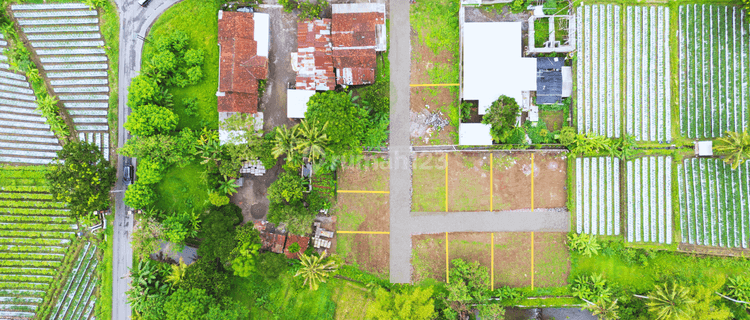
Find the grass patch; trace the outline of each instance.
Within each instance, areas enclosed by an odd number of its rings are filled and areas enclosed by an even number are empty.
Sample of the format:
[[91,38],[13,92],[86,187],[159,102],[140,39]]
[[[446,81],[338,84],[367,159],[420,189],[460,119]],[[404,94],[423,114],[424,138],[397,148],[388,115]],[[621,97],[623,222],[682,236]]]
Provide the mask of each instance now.
[[544,46],[544,44],[549,38],[549,18],[541,18],[534,21],[534,29],[535,47],[539,48]]
[[113,280],[112,276],[113,272],[113,249],[112,242],[114,238],[113,233],[113,227],[114,219],[112,218],[107,224],[106,228],[104,231],[104,239],[99,245],[103,252],[103,257],[97,269],[100,278],[100,282],[98,287],[99,293],[99,298],[96,304],[96,314],[98,318],[105,319],[112,319],[112,300]]
[[[105,51],[109,60],[109,69],[108,77],[109,87],[109,109],[107,114],[110,134],[110,145],[114,146],[118,146],[119,120],[118,114],[119,110],[119,45],[119,16],[116,5],[111,0],[106,2],[100,10],[100,30],[106,42]],[[116,162],[118,157],[111,157],[111,162]]]
[[[182,88],[172,87],[168,89],[174,96],[174,111],[180,119],[177,129],[189,128],[196,130],[206,127],[213,129],[218,129],[218,118],[216,93],[218,88],[219,56],[219,48],[217,44],[218,21],[217,14],[221,1],[215,0],[185,0],[175,5],[162,14],[152,27],[147,38],[153,40],[158,37],[169,35],[177,30],[185,32],[189,37],[189,48],[204,50],[203,78],[198,84]],[[196,98],[198,105],[197,115],[188,115],[183,100],[189,98]],[[143,61],[147,61],[155,52],[155,47],[147,40],[144,44]],[[202,23],[194,23],[198,20]]]
[[173,165],[164,175],[163,179],[155,186],[158,200],[155,204],[156,208],[169,212],[195,211],[200,212],[207,203],[208,199],[208,187],[200,177],[204,171],[203,167],[197,163],[193,163],[182,168]]
[[445,211],[445,198],[447,190],[445,184],[445,165],[444,158],[439,156],[426,156],[415,158],[414,162],[413,179],[413,190],[412,199],[413,203],[412,207],[414,211],[429,212]]

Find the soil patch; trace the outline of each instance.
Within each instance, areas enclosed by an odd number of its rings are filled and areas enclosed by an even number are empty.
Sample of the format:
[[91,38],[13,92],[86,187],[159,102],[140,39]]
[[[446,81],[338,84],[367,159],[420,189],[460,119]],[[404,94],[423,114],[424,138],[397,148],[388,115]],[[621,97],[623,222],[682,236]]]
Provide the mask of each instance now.
[[548,131],[553,132],[559,130],[563,127],[566,122],[566,116],[563,111],[541,111],[539,116],[543,120],[546,125]]
[[[478,262],[481,266],[487,268],[488,276],[492,266],[491,263],[491,233],[448,233],[449,249],[449,258],[451,261],[455,259],[461,259],[469,263]],[[487,286],[488,290],[490,287],[489,282]]]
[[494,239],[495,243],[494,262],[495,267],[494,272],[495,288],[503,286],[518,287],[531,286],[531,234],[527,232],[520,232],[518,233],[494,233]]
[[412,211],[419,212],[445,212],[445,194],[446,190],[445,183],[445,174],[446,156],[442,153],[424,153],[420,154],[416,154],[412,164],[413,168],[412,179]]
[[416,283],[429,278],[435,279],[439,281],[446,281],[445,248],[445,234],[426,234],[412,236],[412,281]]
[[389,164],[386,156],[367,155],[364,160],[353,164],[345,164],[337,171],[338,189],[343,190],[383,191],[389,190],[389,183],[390,173]]
[[567,162],[566,155],[561,153],[535,153],[534,164],[535,162],[534,189],[534,206],[538,208],[561,208],[566,206],[567,198],[566,182],[567,174]]
[[565,242],[567,238],[567,233],[534,233],[535,283],[535,287],[555,287],[566,286],[570,269],[569,252]]
[[[336,229],[340,231],[389,231],[390,220],[389,215],[389,194],[339,194],[337,203],[332,210],[332,214],[336,217],[337,224]],[[387,277],[389,268],[389,234],[345,234],[337,233],[331,250],[343,257],[346,263],[356,265],[369,272]]]
[[453,153],[449,155],[448,160],[448,207],[449,211],[490,211],[490,158],[489,154],[481,153],[470,153]]
[[[531,155],[528,153],[513,153],[497,152],[493,154],[493,163],[494,167],[493,172],[493,211],[524,209],[530,209],[531,205]],[[535,168],[536,172],[540,168]]]

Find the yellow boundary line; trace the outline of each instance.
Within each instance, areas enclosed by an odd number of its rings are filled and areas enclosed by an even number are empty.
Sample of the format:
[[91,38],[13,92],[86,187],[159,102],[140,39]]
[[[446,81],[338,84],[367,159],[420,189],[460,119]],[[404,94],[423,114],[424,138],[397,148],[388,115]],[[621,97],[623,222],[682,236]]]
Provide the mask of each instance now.
[[448,212],[448,155],[446,152],[445,157],[445,212]]
[[387,194],[390,192],[388,191],[375,191],[357,190],[337,190],[337,193],[355,193],[374,194]]
[[531,211],[534,211],[534,155],[532,152],[531,157]]
[[493,153],[490,153],[490,211],[493,211],[493,194],[494,190],[493,185],[494,181],[493,170]]
[[455,83],[450,83],[448,84],[410,84],[410,87],[419,87],[436,86],[440,86],[438,87],[447,86],[458,86],[461,84]]
[[491,290],[494,290],[494,233],[491,233]]
[[449,233],[445,232],[445,238],[446,246],[445,244],[446,260],[446,283],[449,283],[449,258],[448,239],[448,234]]
[[388,234],[391,232],[385,231],[336,231],[337,233],[344,234]]
[[531,232],[531,288],[533,291],[534,287],[534,232]]

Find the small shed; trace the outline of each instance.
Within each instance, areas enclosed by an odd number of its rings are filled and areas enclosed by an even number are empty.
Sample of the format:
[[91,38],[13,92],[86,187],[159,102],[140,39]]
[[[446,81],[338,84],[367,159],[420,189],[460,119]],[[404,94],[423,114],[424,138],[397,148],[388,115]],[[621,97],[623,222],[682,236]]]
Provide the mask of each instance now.
[[712,141],[708,140],[710,141],[699,141],[695,143],[695,154],[702,157],[708,157],[713,156],[712,143]]
[[315,90],[307,90],[291,89],[287,89],[287,118],[304,118],[307,110],[307,103],[309,100],[316,92]]
[[565,61],[564,58],[552,57],[541,57],[537,59],[537,76],[536,80],[537,84],[537,89],[536,104],[552,104],[560,102],[562,98],[563,88],[563,75],[562,70]]
[[492,137],[490,131],[492,126],[488,124],[476,123],[460,123],[459,128],[459,145],[472,145],[476,146],[483,145],[492,145]]

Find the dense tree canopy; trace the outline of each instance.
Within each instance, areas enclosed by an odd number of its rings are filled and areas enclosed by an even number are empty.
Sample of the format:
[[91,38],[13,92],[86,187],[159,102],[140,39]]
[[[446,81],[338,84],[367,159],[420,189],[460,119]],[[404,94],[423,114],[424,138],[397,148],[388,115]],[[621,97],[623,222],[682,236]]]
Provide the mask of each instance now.
[[102,210],[109,207],[110,191],[116,180],[116,169],[107,162],[96,145],[84,142],[73,141],[68,143],[58,152],[56,161],[52,163],[51,169],[46,176],[51,186],[51,192],[56,200],[68,203],[71,213],[76,216],[82,216],[90,213],[95,210]]
[[317,93],[310,98],[308,102],[308,109],[305,115],[306,120],[311,123],[328,124],[326,128],[326,133],[330,141],[328,145],[334,155],[343,156],[361,153],[361,145],[368,123],[368,111],[352,102],[351,92],[326,91],[321,93]]
[[123,126],[134,135],[139,136],[149,136],[160,133],[163,134],[169,133],[175,129],[179,120],[178,116],[168,108],[163,107],[152,104],[146,104],[134,109],[134,112],[129,116],[127,121]]
[[375,301],[367,306],[367,316],[369,319],[382,320],[427,320],[434,319],[436,315],[432,296],[433,292],[432,288],[418,288],[389,291],[379,288],[375,293]]
[[231,251],[235,248],[237,241],[235,238],[235,226],[241,222],[241,209],[237,206],[233,204],[229,204],[220,208],[216,208],[209,211],[208,215],[204,218],[202,227],[198,237],[202,239],[198,252],[202,259],[213,260],[220,260],[223,265],[228,266],[230,262],[230,257]]
[[243,319],[248,316],[248,311],[234,303],[226,301],[217,301],[217,299],[211,296],[205,291],[201,289],[193,289],[189,290],[179,289],[172,294],[167,299],[163,307],[164,311],[164,319],[169,320],[211,320],[220,319],[224,320]]
[[156,200],[156,194],[151,185],[145,184],[140,182],[136,182],[128,187],[125,192],[124,201],[126,205],[132,208],[136,208],[140,209],[145,208],[153,204]]
[[491,134],[495,142],[502,143],[506,143],[510,137],[513,129],[516,123],[516,119],[520,114],[520,107],[513,98],[502,95],[495,101],[491,105],[487,113],[483,116],[482,123],[491,125]]
[[252,225],[248,224],[237,229],[236,237],[237,245],[231,252],[232,262],[232,268],[235,274],[242,277],[250,277],[256,269],[256,259],[259,253],[261,247],[259,233]]

